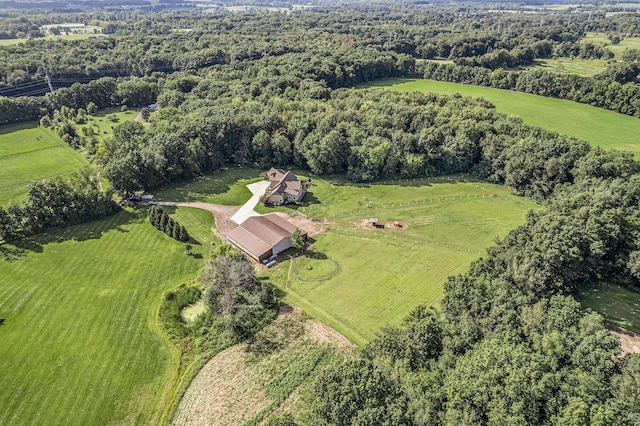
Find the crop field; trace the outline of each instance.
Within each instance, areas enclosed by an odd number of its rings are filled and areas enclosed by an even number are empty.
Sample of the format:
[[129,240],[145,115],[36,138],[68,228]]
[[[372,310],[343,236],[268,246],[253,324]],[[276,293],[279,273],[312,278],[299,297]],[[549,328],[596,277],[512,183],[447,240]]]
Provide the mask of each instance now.
[[[316,257],[333,259],[340,266],[336,274],[331,263],[298,259],[301,265],[284,262],[265,273],[287,294],[285,300],[304,308],[357,343],[362,344],[372,338],[379,328],[387,323],[396,324],[413,308],[421,303],[437,305],[442,295],[443,285],[448,276],[464,272],[471,262],[483,254],[485,249],[494,243],[496,237],[502,237],[524,222],[525,212],[536,207],[531,201],[514,195],[503,187],[480,182],[451,179],[408,181],[358,186],[335,184],[314,178],[314,185],[306,196],[311,204],[298,210],[310,218],[325,219],[327,231],[314,237],[313,252]],[[374,229],[369,223],[369,217],[386,224],[385,229]]]
[[633,117],[575,102],[478,86],[421,79],[410,79],[390,78],[376,81],[360,87],[381,87],[402,92],[418,91],[445,94],[458,93],[465,96],[482,97],[495,105],[497,111],[521,117],[525,123],[585,140],[604,149],[616,149],[634,152],[636,157],[640,156],[640,120]]
[[636,292],[617,285],[604,283],[597,283],[597,284],[589,285],[581,290],[578,295],[578,299],[583,307],[591,309],[601,314],[609,321],[626,329],[640,333],[640,294]]
[[0,205],[6,204],[13,199],[19,199],[25,195],[27,185],[34,180],[70,174],[87,165],[87,161],[67,145],[50,130],[39,127],[35,124],[9,126],[0,129]]
[[[157,311],[163,292],[193,277],[204,261],[184,254],[184,244],[174,241],[152,227],[147,221],[145,209],[128,209],[107,219],[48,233],[15,246],[0,245],[0,316],[7,319],[0,329],[0,424],[16,425],[67,424],[156,424],[167,387],[173,379],[178,353],[157,327]],[[213,221],[181,207],[176,215],[194,237],[203,234]]]

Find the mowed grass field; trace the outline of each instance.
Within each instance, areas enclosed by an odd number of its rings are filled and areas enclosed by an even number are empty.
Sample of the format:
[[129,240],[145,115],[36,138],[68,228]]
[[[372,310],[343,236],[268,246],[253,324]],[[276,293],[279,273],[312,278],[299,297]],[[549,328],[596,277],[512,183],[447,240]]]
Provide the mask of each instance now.
[[477,86],[420,79],[408,79],[393,78],[375,81],[359,87],[381,87],[401,92],[417,91],[444,94],[458,93],[464,96],[481,97],[495,105],[497,111],[521,117],[525,123],[588,141],[593,145],[608,149],[624,150],[634,152],[636,157],[640,157],[640,119],[587,105],[570,101]]
[[[437,304],[442,297],[443,285],[448,276],[464,272],[495,240],[524,222],[526,211],[538,207],[529,200],[514,195],[503,187],[480,182],[456,180],[429,180],[360,186],[336,185],[314,178],[314,185],[306,196],[313,203],[298,210],[310,218],[327,219],[326,231],[314,237],[313,251],[335,260],[339,265],[339,272],[325,281],[298,279],[289,269],[305,274],[305,267],[293,268],[288,260],[265,272],[286,294],[285,301],[302,307],[359,344],[366,343],[385,324],[397,324],[418,304]],[[373,217],[386,224],[398,221],[403,228],[388,226],[384,229],[373,229],[367,222]],[[308,274],[311,279],[316,272],[312,270]]]
[[239,206],[245,203],[252,195],[246,185],[260,180],[259,175],[266,170],[247,168],[237,168],[232,167],[221,169],[219,172],[205,175],[198,177],[191,181],[175,183],[157,192],[155,197],[160,201],[203,202],[225,205]]
[[26,193],[26,188],[29,183],[34,180],[70,174],[87,165],[87,161],[67,145],[56,135],[51,131],[31,123],[4,127],[0,128],[0,205],[7,204],[9,200],[22,198]]
[[[203,264],[202,257],[185,256],[183,244],[169,238],[148,224],[145,209],[128,209],[107,219],[52,232],[16,246],[0,245],[0,317],[7,318],[0,332],[0,425],[55,425],[154,424],[162,407],[163,397],[174,377],[178,353],[157,326],[157,311],[163,292],[191,279]],[[194,238],[204,236],[214,220],[182,206],[176,214]],[[204,244],[196,244],[193,251],[203,253],[211,249]]]

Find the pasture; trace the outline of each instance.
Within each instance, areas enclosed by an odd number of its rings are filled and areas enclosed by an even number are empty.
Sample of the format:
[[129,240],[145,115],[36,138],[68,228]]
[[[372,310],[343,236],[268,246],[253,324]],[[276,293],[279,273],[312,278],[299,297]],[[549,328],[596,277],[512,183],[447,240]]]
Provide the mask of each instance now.
[[85,159],[66,144],[52,131],[38,126],[34,123],[8,126],[0,128],[0,205],[7,204],[10,200],[19,199],[25,196],[27,186],[30,181],[70,174],[89,164]]
[[[178,352],[157,327],[157,311],[163,292],[191,279],[203,264],[202,256],[185,256],[183,244],[169,238],[148,224],[145,209],[128,209],[107,219],[51,232],[13,246],[0,245],[0,316],[7,319],[0,328],[0,424],[33,425],[42,424],[155,424],[178,365]],[[181,207],[176,214],[192,236],[198,237],[208,231],[212,223],[211,218]],[[209,254],[208,242],[194,244],[194,253]]]
[[620,60],[625,50],[630,49],[640,50],[640,37],[628,37],[622,38],[619,44],[612,44],[607,35],[603,33],[588,32],[582,40],[584,42],[588,42],[605,47],[613,53],[616,60]]
[[638,138],[640,131],[640,120],[633,117],[575,102],[478,86],[421,79],[411,79],[391,78],[375,81],[359,87],[379,87],[402,92],[420,91],[441,94],[449,94],[458,93],[464,96],[481,97],[495,105],[497,111],[521,117],[525,123],[588,141],[594,146],[599,146],[605,149],[614,149],[630,151],[640,157],[640,142]]
[[[330,262],[297,258],[291,266],[287,260],[264,273],[286,293],[285,301],[302,307],[359,344],[366,343],[385,323],[397,324],[413,308],[421,303],[437,305],[442,295],[443,285],[448,276],[464,272],[471,262],[483,254],[485,249],[523,222],[527,210],[537,208],[531,201],[516,196],[501,186],[452,178],[351,186],[340,181],[332,182],[314,178],[314,185],[306,196],[312,203],[297,210],[310,218],[326,219],[325,232],[314,237],[313,251],[320,260],[325,256],[338,262],[339,270],[335,272]],[[388,225],[383,229],[374,229],[367,221],[373,217]],[[403,227],[393,226],[396,221]]]
[[560,73],[569,74],[574,74],[582,76],[593,76],[600,73],[605,70],[606,64],[606,60],[602,59],[590,59],[568,58],[556,58],[552,59],[538,59],[534,61],[536,65],[526,68],[539,68]]

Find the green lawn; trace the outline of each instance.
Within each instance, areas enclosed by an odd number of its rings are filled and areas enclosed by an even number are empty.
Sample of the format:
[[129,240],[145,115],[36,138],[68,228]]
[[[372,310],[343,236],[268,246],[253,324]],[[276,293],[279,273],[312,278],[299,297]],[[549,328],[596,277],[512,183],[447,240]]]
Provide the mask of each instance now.
[[236,168],[232,167],[222,169],[218,172],[202,176],[191,181],[172,184],[168,187],[157,192],[156,198],[161,201],[205,202],[226,205],[242,205],[250,198],[252,194],[246,187],[247,184],[260,180],[259,175],[266,170],[246,168]]
[[420,79],[406,79],[393,78],[375,81],[362,87],[381,87],[402,92],[418,91],[446,94],[458,93],[465,96],[481,97],[493,103],[498,111],[521,117],[525,123],[589,141],[593,145],[608,149],[628,150],[635,153],[636,157],[640,156],[640,120],[633,117],[570,101],[477,86]]
[[588,285],[579,292],[578,299],[583,307],[591,309],[603,315],[607,320],[624,328],[640,333],[640,293],[614,284],[597,283]]
[[13,199],[20,199],[25,196],[28,183],[34,180],[70,174],[89,164],[84,158],[67,145],[53,132],[38,126],[34,123],[24,124],[0,128],[0,205],[6,204]]
[[[314,185],[305,198],[314,203],[298,210],[311,218],[327,218],[329,230],[315,237],[314,250],[336,260],[340,268],[339,273],[325,281],[301,280],[289,273],[289,260],[265,272],[286,294],[285,300],[304,308],[357,343],[362,344],[371,338],[380,327],[388,323],[398,324],[412,308],[421,303],[437,304],[442,296],[443,284],[448,276],[464,272],[495,240],[524,222],[525,212],[537,206],[528,200],[514,195],[503,187],[486,183],[442,180],[403,181],[393,184],[380,184],[357,186],[335,185],[320,179],[314,179]],[[382,222],[402,221],[402,228],[371,229],[366,223],[371,216]],[[300,260],[304,263],[294,269],[304,273],[307,260]]]
[[[145,209],[129,210],[103,220],[49,233],[16,247],[0,245],[0,316],[7,320],[0,328],[0,424],[25,425],[43,425],[154,424],[161,409],[164,395],[173,379],[177,361],[177,352],[158,329],[156,315],[163,292],[193,277],[205,260],[184,255],[184,245],[167,237],[148,224]],[[192,235],[201,238],[213,221],[179,208],[178,217]]]

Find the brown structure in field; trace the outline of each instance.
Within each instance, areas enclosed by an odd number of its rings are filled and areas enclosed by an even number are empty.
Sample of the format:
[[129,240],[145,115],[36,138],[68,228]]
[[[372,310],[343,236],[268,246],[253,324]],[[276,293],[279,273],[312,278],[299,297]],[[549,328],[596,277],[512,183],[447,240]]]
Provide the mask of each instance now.
[[267,173],[267,177],[270,183],[262,200],[267,204],[280,205],[301,200],[306,192],[306,184],[298,180],[297,176],[290,171],[286,172],[280,169],[271,168]]
[[[285,219],[275,214],[267,214],[267,215],[251,217],[247,219],[240,225],[227,234],[227,240],[235,246],[257,261],[262,261],[278,254],[292,246],[291,238],[297,227]],[[306,239],[306,233],[301,230],[302,235]]]

